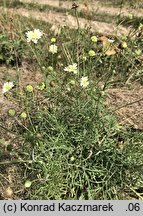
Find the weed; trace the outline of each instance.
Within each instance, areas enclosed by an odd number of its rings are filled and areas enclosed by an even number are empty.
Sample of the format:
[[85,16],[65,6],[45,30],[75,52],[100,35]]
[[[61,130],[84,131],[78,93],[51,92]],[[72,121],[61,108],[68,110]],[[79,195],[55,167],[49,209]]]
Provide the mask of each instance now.
[[[131,130],[119,125],[114,114],[108,110],[105,103],[106,99],[106,90],[112,85],[122,85],[129,83],[137,79],[141,81],[142,76],[141,52],[137,52],[142,48],[142,39],[140,34],[134,38],[134,32],[132,32],[126,37],[100,36],[97,32],[93,33],[88,29],[81,30],[77,19],[77,29],[71,30],[64,26],[59,33],[55,34],[47,23],[29,18],[13,15],[13,24],[12,35],[16,35],[16,41],[9,37],[7,24],[9,19],[8,15],[6,20],[1,18],[3,29],[1,33],[1,42],[2,63],[7,63],[8,66],[13,63],[17,62],[17,57],[21,63],[29,59],[31,67],[35,65],[34,75],[36,75],[36,70],[39,70],[43,78],[42,82],[32,83],[30,79],[27,84],[20,85],[21,73],[18,74],[19,78],[14,81],[9,82],[5,79],[3,83],[3,88],[9,85],[3,93],[3,97],[16,104],[17,111],[11,107],[5,114],[0,123],[2,139],[0,141],[1,146],[0,155],[1,175],[4,180],[7,168],[16,166],[20,173],[17,172],[18,180],[18,185],[13,179],[13,190],[9,188],[10,193],[7,195],[13,198],[18,197],[26,199],[124,199],[127,191],[129,198],[135,198],[140,199],[142,195],[143,172],[142,167],[143,161],[142,157],[143,151],[143,133]],[[2,179],[1,187],[5,188],[5,183]],[[141,29],[136,32],[141,34]],[[19,70],[18,63],[16,69]],[[5,119],[9,119],[8,124]],[[14,49],[18,55],[15,55]]]
[[19,40],[9,39],[7,35],[3,34],[1,34],[0,37],[0,64],[6,63],[8,65],[20,64],[22,60],[22,56],[23,52],[22,54],[23,46],[24,46],[23,42]]

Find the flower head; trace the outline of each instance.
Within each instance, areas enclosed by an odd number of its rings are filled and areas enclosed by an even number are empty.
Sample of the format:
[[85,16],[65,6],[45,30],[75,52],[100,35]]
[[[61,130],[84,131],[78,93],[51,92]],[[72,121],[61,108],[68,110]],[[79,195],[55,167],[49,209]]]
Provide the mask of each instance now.
[[16,113],[15,109],[11,108],[8,110],[8,114],[10,117],[14,117]]
[[57,46],[54,44],[53,44],[49,46],[49,52],[51,52],[53,54],[57,53]]
[[97,42],[97,37],[96,36],[92,36],[91,39],[92,42]]
[[138,29],[141,30],[143,29],[143,24],[141,23],[140,22]]
[[88,53],[90,57],[94,57],[96,55],[94,50],[90,50]]
[[138,50],[135,50],[136,55],[141,55],[142,54],[142,50],[140,49],[136,49]]
[[128,16],[128,17],[131,21],[133,18],[133,14],[129,13]]
[[64,71],[70,72],[74,72],[72,73],[77,74],[77,64],[75,63],[71,64],[73,65],[69,65],[63,69],[65,70]]
[[70,86],[67,86],[67,91],[69,91],[70,93],[71,89]]
[[43,34],[39,29],[33,29],[35,30],[26,32],[27,40],[27,42],[31,42],[31,41],[36,44],[37,44],[38,40],[40,39]]
[[29,92],[33,92],[33,86],[31,85],[27,85],[26,87],[26,91]]
[[70,84],[72,85],[75,85],[75,80],[70,80]]
[[27,180],[24,185],[26,189],[27,188],[30,188],[32,183],[30,180]]
[[20,115],[20,116],[22,119],[26,119],[27,117],[27,113],[26,112],[22,112]]
[[86,55],[85,57],[84,55],[82,58],[83,61],[86,61],[87,59]]
[[44,82],[40,83],[37,87],[38,89],[42,91],[43,90],[44,90],[46,86]]
[[121,45],[123,49],[127,48],[127,46],[128,46],[126,42],[124,40],[124,43],[123,41]]
[[74,162],[73,161],[75,160],[75,157],[73,155],[70,159],[70,161]]
[[56,38],[51,38],[51,42],[54,43],[56,42]]
[[48,71],[52,72],[54,69],[52,66],[48,66]]
[[2,90],[3,94],[9,91],[14,87],[14,83],[12,82],[6,82],[5,84],[4,82],[3,89]]
[[80,80],[80,86],[84,88],[86,88],[89,84],[88,77],[86,76],[87,77],[82,77]]

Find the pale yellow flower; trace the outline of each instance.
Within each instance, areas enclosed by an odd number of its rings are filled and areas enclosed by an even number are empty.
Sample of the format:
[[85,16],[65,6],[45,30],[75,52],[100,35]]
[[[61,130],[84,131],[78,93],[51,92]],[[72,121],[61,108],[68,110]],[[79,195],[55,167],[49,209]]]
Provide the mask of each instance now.
[[33,86],[31,85],[27,85],[26,87],[26,91],[29,92],[33,92]]
[[56,42],[56,38],[51,38],[51,42],[54,43]]
[[133,14],[129,13],[128,16],[128,17],[131,21],[133,18]]
[[27,113],[26,112],[22,112],[20,115],[20,116],[22,119],[26,119],[27,117]]
[[143,28],[143,24],[141,23],[140,23],[138,28],[140,29],[138,30],[142,30]]
[[36,44],[37,44],[38,40],[40,39],[43,34],[39,29],[33,29],[35,30],[26,32],[27,40],[27,42],[31,42],[31,41]]
[[85,57],[84,55],[82,58],[83,61],[86,61],[87,59],[86,55]]
[[15,109],[11,108],[8,110],[8,114],[10,117],[14,117],[16,113]]
[[80,80],[80,86],[84,88],[86,88],[89,84],[88,77],[86,76],[87,77],[82,77]]
[[97,37],[96,36],[92,36],[91,39],[92,42],[97,42]]
[[63,69],[65,70],[63,71],[70,72],[74,72],[72,73],[77,74],[77,64],[75,63],[71,64],[73,65],[69,65]]
[[141,55],[142,54],[142,50],[140,49],[136,49],[138,50],[135,50],[136,55]]
[[43,90],[44,90],[46,86],[44,82],[43,82],[38,85],[37,86],[38,89],[42,91]]
[[49,66],[48,69],[48,71],[52,72],[54,69],[52,66]]
[[75,80],[70,80],[70,84],[72,85],[75,85]]
[[56,45],[54,44],[53,44],[49,46],[49,52],[53,53],[51,54],[56,54],[58,49]]
[[12,82],[6,82],[5,84],[4,82],[3,89],[2,90],[3,94],[9,91],[14,87],[14,83]]
[[123,49],[124,47],[124,49],[128,47],[126,46],[128,46],[126,42],[124,40],[124,43],[123,41],[121,45]]
[[73,161],[75,160],[75,157],[73,155],[70,159],[70,161],[74,162]]
[[96,55],[94,50],[90,50],[88,53],[90,57],[94,57]]
[[68,87],[67,85],[67,89],[70,93],[71,89],[69,86]]

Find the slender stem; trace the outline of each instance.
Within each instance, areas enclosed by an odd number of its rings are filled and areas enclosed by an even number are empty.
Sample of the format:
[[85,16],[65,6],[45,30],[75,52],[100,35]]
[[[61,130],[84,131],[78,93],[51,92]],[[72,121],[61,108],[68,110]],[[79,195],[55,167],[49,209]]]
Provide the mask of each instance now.
[[77,56],[78,68],[79,71],[79,37],[80,31],[79,33],[80,27],[78,15],[77,9],[75,9],[75,15],[77,22]]
[[6,0],[3,0],[3,5],[5,9],[6,7]]
[[114,112],[120,109],[133,104],[136,103],[137,103],[143,100],[143,98],[140,99],[129,103],[128,103],[117,108],[111,111],[113,111]]
[[39,60],[36,52],[30,44],[29,46],[35,57],[37,61],[39,67],[42,72],[43,72],[43,69],[40,61]]
[[3,126],[0,124],[0,128],[1,128],[12,134],[16,134],[17,135],[16,133],[11,131],[7,128]]
[[6,161],[0,162],[0,165],[15,164],[16,163],[32,163],[34,161],[30,160],[14,160],[12,161]]
[[139,197],[142,201],[143,199],[143,197],[137,192],[132,188],[128,186],[128,187],[137,197],[138,195],[138,199]]
[[78,15],[77,9],[75,9],[75,15],[77,22],[78,29],[79,31],[80,27]]

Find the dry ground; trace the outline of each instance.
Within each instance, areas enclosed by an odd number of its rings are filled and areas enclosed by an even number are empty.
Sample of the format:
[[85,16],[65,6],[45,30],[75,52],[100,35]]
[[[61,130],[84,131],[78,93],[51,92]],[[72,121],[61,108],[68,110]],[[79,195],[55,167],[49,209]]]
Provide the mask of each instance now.
[[138,129],[143,130],[143,86],[141,86],[141,85],[137,83],[130,88],[125,87],[109,89],[107,92],[107,103],[109,108],[115,113],[120,124],[125,126],[126,127],[131,127],[135,129]]
[[[31,17],[37,20],[41,20],[49,23],[56,26],[56,27],[60,27],[67,26],[71,28],[77,28],[77,18],[71,15],[65,15],[67,14],[52,11],[48,12],[41,12],[33,11],[21,8],[17,8],[19,9],[6,9],[7,13],[19,14],[20,15],[27,17]],[[130,28],[124,27],[120,25],[121,26],[117,26],[117,25],[112,23],[112,24],[104,22],[93,21],[87,20],[83,18],[79,18],[80,29],[81,27],[82,29],[88,27],[90,28],[92,32],[97,32],[101,34],[112,35],[116,35],[120,36],[124,35],[128,35],[131,30]],[[3,9],[1,6],[0,11],[3,11]]]
[[[143,8],[133,9],[129,7],[122,7],[124,8],[116,7],[116,8],[111,6],[109,7],[106,5],[105,7],[103,2],[94,0],[95,1],[85,0],[84,0],[82,4],[80,1],[75,1],[74,2],[78,2],[77,3],[79,6],[78,10],[81,10],[86,12],[87,14],[90,11],[101,13],[106,13],[112,15],[116,15],[120,14],[128,16],[130,14],[134,15],[135,16],[139,16],[137,17],[143,16]],[[63,8],[67,9],[71,9],[71,5],[74,3],[72,2],[74,1],[67,1],[51,0],[39,0],[41,1],[35,0],[21,0],[24,2],[32,2],[37,3],[50,5],[51,6]]]

